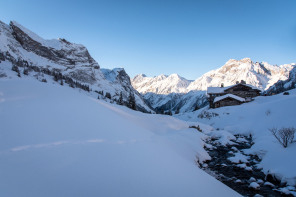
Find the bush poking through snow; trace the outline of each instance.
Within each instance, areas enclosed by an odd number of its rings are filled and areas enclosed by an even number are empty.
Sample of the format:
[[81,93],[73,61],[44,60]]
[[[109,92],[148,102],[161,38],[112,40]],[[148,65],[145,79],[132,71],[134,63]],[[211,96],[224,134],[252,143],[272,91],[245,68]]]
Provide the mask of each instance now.
[[269,109],[265,112],[266,116],[269,116],[271,112]]
[[192,125],[194,126],[189,126],[189,128],[194,128],[201,132],[202,132],[202,130],[199,125],[196,126]]
[[219,116],[219,114],[213,112],[203,111],[198,115],[198,118],[203,119],[204,118],[211,119],[213,117]]
[[294,127],[286,128],[284,127],[280,129],[275,128],[269,129],[271,132],[280,143],[281,144],[282,144],[285,149],[289,144],[293,142],[296,129]]

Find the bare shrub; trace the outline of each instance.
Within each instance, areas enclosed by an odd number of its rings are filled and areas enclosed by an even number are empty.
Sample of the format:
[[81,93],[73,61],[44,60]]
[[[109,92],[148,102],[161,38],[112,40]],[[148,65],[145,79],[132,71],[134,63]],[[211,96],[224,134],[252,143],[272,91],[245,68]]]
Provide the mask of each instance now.
[[202,130],[199,125],[196,126],[192,125],[194,126],[189,126],[189,128],[193,128],[199,130],[197,131],[202,132]]
[[293,142],[296,129],[294,127],[286,128],[284,127],[280,129],[274,128],[269,129],[270,131],[280,143],[281,144],[282,144],[285,149],[289,144]]
[[203,111],[198,115],[198,118],[203,119],[205,118],[210,119],[213,117],[216,117],[220,115],[218,114],[213,112]]
[[272,113],[271,112],[269,109],[265,112],[266,116],[268,116]]

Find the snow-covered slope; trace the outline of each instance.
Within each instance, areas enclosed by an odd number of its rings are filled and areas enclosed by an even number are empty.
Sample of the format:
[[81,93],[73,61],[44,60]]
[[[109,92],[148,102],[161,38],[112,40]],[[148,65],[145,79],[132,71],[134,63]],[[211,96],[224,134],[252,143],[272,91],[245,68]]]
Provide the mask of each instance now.
[[187,88],[191,81],[184,78],[176,74],[172,74],[168,76],[164,75],[162,75],[154,77],[148,77],[143,74],[142,74],[135,76],[132,80],[132,84],[135,89],[139,92],[143,94],[150,92],[158,94],[180,93],[185,93],[187,92],[186,88]]
[[[227,131],[233,134],[243,134],[247,135],[252,134],[255,144],[245,153],[250,154],[258,154],[262,159],[258,166],[263,168],[265,173],[275,174],[280,179],[284,182],[294,185],[296,184],[296,160],[294,155],[296,154],[296,142],[285,148],[283,147],[271,133],[270,129],[275,128],[292,127],[296,128],[296,123],[295,119],[296,115],[296,89],[294,89],[289,91],[291,95],[286,95],[280,94],[272,96],[264,96],[256,97],[254,101],[237,106],[231,106],[212,109],[204,108],[194,112],[175,115],[177,118],[191,122],[195,122],[195,121],[210,125],[217,129],[217,133],[222,130]],[[208,119],[200,114],[209,114]]]
[[238,196],[238,194],[197,167],[195,159],[197,153],[200,159],[208,159],[208,155],[203,148],[204,143],[201,139],[206,136],[194,129],[189,129],[187,123],[169,116],[146,114],[131,110],[123,106],[114,105],[88,96],[76,89],[69,88],[65,86],[57,86],[50,83],[41,83],[29,77],[24,77],[13,79],[0,79],[0,119],[1,123],[0,142],[0,196],[18,197],[23,196],[39,197],[82,196],[186,196]]
[[191,91],[185,94],[179,93],[171,93],[167,95],[151,93],[147,93],[143,95],[144,98],[147,103],[149,103],[152,108],[158,113],[173,112],[171,113],[187,112],[195,110],[203,107],[208,104],[207,98],[205,92],[206,91]]
[[284,92],[284,91],[296,88],[296,67],[295,67],[289,72],[289,76],[288,79],[284,80],[281,80],[276,83],[267,90],[263,93],[271,96],[274,92],[275,94],[279,93]]
[[289,75],[289,71],[292,70],[295,64],[287,64],[279,66],[269,64],[265,62],[254,62],[249,58],[245,58],[241,60],[236,60],[232,59],[228,61],[225,65],[218,69],[209,72],[205,74],[193,82],[187,87],[188,91],[193,90],[205,90],[209,87],[220,87],[222,83],[226,86],[232,85],[239,81],[243,80],[247,82],[246,83],[265,91],[267,89],[279,80],[286,80]]
[[[133,94],[136,100],[137,109],[150,112],[151,110],[146,104],[139,93],[132,87],[129,77],[123,69],[105,70],[101,70],[99,65],[90,55],[87,50],[83,45],[70,43],[70,42],[64,39],[45,40],[16,22],[12,22],[8,25],[0,21],[0,77],[9,77],[6,70],[10,70],[13,65],[18,66],[21,74],[23,70],[27,70],[32,73],[29,75],[37,75],[41,71],[42,75],[47,74],[56,75],[61,74],[65,77],[72,78],[70,79],[89,86],[91,90],[98,92],[110,93],[111,97],[111,100],[118,100],[122,91],[123,99],[126,103],[129,96]],[[60,81],[63,77],[59,77]]]

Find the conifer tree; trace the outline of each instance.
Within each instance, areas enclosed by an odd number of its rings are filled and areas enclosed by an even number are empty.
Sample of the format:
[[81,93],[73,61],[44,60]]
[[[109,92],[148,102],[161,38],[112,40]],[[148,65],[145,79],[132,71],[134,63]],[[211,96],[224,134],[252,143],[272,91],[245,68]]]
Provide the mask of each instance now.
[[108,92],[106,92],[105,97],[109,99],[111,99],[111,94]]
[[28,75],[28,69],[25,68],[23,71],[23,73],[24,75]]
[[118,102],[119,105],[123,105],[123,97],[122,92],[120,92],[120,96]]
[[136,110],[136,104],[134,95],[132,93],[129,95],[128,102],[128,107],[132,109]]

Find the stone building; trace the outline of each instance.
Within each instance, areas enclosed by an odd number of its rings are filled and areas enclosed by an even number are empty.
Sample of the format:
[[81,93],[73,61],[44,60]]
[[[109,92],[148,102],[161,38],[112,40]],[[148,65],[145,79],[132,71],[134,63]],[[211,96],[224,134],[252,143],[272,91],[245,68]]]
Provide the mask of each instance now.
[[261,92],[259,89],[250,85],[246,84],[242,81],[241,82],[234,85],[226,87],[222,87],[224,86],[222,84],[221,87],[208,87],[207,92],[210,108],[216,108],[226,106],[238,105],[243,103],[246,102],[252,101],[254,97],[259,96]]

